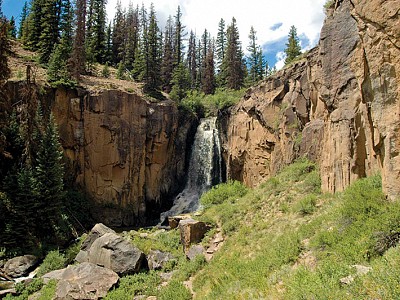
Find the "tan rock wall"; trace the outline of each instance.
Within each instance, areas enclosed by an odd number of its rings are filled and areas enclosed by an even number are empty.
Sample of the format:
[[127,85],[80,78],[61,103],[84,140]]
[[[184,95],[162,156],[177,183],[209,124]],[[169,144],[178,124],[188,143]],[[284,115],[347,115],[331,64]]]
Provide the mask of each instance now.
[[88,94],[83,91],[67,91],[59,88],[56,92],[53,110],[57,120],[65,152],[72,163],[77,183],[83,187],[93,201],[93,212],[96,218],[104,223],[115,226],[126,226],[144,223],[147,216],[152,210],[156,211],[162,206],[166,196],[174,193],[182,182],[184,175],[187,137],[191,126],[191,121],[181,122],[176,105],[170,101],[151,103],[136,95],[116,90],[102,91],[96,94]]
[[309,52],[306,58],[279,72],[256,87],[251,89],[238,105],[225,114],[221,119],[221,126],[226,132],[223,138],[224,155],[227,165],[228,177],[240,180],[251,186],[256,185],[278,171],[282,166],[292,162],[297,157],[306,156],[320,164],[323,190],[333,192],[342,190],[357,178],[364,177],[379,171],[382,175],[384,189],[390,198],[398,197],[400,190],[400,159],[399,155],[400,143],[399,133],[400,121],[400,90],[399,86],[400,62],[400,4],[398,0],[390,1],[344,0],[336,2],[336,8],[330,11],[322,29],[319,46]]

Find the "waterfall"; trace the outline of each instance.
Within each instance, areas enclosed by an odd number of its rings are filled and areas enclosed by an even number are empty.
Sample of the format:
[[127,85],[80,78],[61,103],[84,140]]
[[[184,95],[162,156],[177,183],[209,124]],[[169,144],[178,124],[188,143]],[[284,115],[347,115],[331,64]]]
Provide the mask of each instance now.
[[209,117],[201,120],[196,133],[194,143],[192,147],[186,183],[184,190],[174,199],[172,208],[168,211],[162,213],[160,217],[162,223],[167,217],[184,213],[192,212],[198,209],[199,205],[199,199],[203,193],[209,190],[212,186],[222,182],[221,153],[219,136],[216,124],[217,117]]

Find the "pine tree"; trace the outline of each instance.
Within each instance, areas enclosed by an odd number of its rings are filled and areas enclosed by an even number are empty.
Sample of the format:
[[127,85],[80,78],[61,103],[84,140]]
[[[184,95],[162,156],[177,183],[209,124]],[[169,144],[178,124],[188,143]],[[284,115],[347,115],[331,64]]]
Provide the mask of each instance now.
[[59,34],[60,30],[61,14],[62,7],[61,6],[61,0],[43,0],[41,23],[41,28],[40,26],[41,33],[39,39],[38,46],[40,54],[39,61],[44,64],[47,64],[49,60],[55,45],[58,44],[60,36]]
[[126,25],[125,27],[126,31],[125,35],[126,37],[125,48],[124,53],[125,55],[123,59],[126,67],[128,70],[132,70],[135,60],[135,56],[138,45],[139,37],[139,11],[138,6],[135,10],[131,4],[130,4],[126,18]]
[[106,42],[105,59],[106,63],[111,64],[113,60],[112,45],[112,27],[111,23],[107,26],[106,35]]
[[163,52],[163,56],[162,58],[161,69],[162,89],[167,93],[171,93],[172,84],[171,79],[172,81],[172,75],[174,68],[174,58],[173,47],[174,31],[172,17],[170,16],[167,21],[164,33]]
[[17,36],[17,33],[15,21],[14,16],[12,16],[9,22],[9,37],[14,38],[14,40]]
[[123,10],[122,11],[121,1],[118,0],[116,9],[116,13],[113,21],[112,40],[113,63],[116,66],[124,59],[125,55],[125,18]]
[[188,49],[187,58],[189,74],[190,74],[190,85],[193,90],[196,86],[197,76],[197,54],[196,37],[193,31],[191,31],[190,34]]
[[63,153],[59,139],[57,128],[55,124],[54,118],[51,114],[49,119],[44,129],[37,154],[35,171],[36,183],[35,191],[38,193],[38,200],[39,204],[37,208],[37,213],[44,222],[42,225],[43,233],[52,232],[62,219],[61,215],[64,208],[63,203],[65,195],[63,179],[64,177],[64,168],[62,163]]
[[252,26],[249,34],[249,38],[250,42],[248,47],[247,48],[250,54],[247,60],[247,64],[249,67],[249,80],[251,84],[253,84],[257,82],[263,78],[263,75],[265,67],[265,63],[264,61],[261,47],[256,43],[257,38],[256,36],[256,32]]
[[25,36],[23,40],[26,47],[31,50],[35,51],[39,49],[39,44],[41,33],[42,19],[43,15],[44,3],[45,0],[32,0],[31,5],[30,12],[27,18],[26,23],[24,27],[24,31]]
[[206,56],[204,60],[204,66],[202,82],[202,90],[204,94],[214,94],[216,86],[215,77],[214,55],[214,45],[212,45],[209,41],[209,45],[208,47]]
[[106,50],[106,12],[105,10],[106,0],[89,0],[89,9],[87,25],[86,32],[86,41],[87,63],[91,65],[96,62],[104,63],[104,58]]
[[26,20],[27,19],[29,10],[28,9],[28,3],[25,1],[24,5],[22,9],[20,20],[20,25],[18,33],[18,38],[21,39],[24,35],[24,27]]
[[218,30],[216,42],[216,50],[217,68],[217,72],[220,73],[222,68],[222,62],[223,62],[226,50],[226,45],[227,41],[226,38],[225,23],[224,19],[221,18],[218,25]]
[[80,75],[84,73],[85,67],[85,31],[86,25],[85,27],[86,13],[86,0],[77,0],[76,5],[76,12],[77,20],[75,37],[73,47],[72,56],[69,63],[72,75],[75,80],[79,83]]
[[150,9],[148,30],[147,33],[148,52],[145,71],[143,78],[144,84],[144,88],[145,92],[150,94],[155,95],[160,88],[161,83],[160,78],[161,58],[160,44],[160,34],[157,22],[155,10],[153,5],[151,5]]
[[190,79],[187,67],[182,63],[180,63],[174,70],[173,74],[172,83],[173,84],[172,89],[170,94],[171,98],[175,101],[180,101],[186,96],[187,92],[190,87]]
[[182,12],[181,11],[180,6],[178,6],[176,15],[175,16],[175,30],[174,51],[174,66],[176,66],[180,64],[183,60],[183,53],[184,49],[183,40],[186,35],[185,31],[185,26],[183,26],[181,20],[182,16]]
[[301,48],[298,36],[297,35],[297,30],[295,26],[291,26],[288,36],[288,42],[286,43],[286,47],[285,51],[286,55],[285,64],[288,64],[301,54]]
[[227,30],[227,45],[226,52],[222,66],[222,70],[224,78],[226,78],[226,87],[236,90],[240,89],[244,83],[245,71],[245,67],[243,59],[243,54],[239,37],[239,32],[236,24],[236,20],[234,17],[231,24]]

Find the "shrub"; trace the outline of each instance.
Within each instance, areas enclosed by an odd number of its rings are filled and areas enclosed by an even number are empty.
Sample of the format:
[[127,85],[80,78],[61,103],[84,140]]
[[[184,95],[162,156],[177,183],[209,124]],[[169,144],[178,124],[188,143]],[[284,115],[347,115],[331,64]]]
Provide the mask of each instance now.
[[162,300],[172,300],[170,299],[179,300],[188,300],[192,299],[192,295],[190,291],[180,282],[175,280],[172,280],[168,285],[162,288],[159,292],[157,299]]
[[102,76],[106,78],[109,78],[110,76],[110,71],[108,63],[106,63],[103,68],[102,71]]
[[308,195],[301,199],[295,206],[295,211],[296,211],[303,215],[311,214],[315,211],[316,207],[317,199],[315,195]]
[[241,183],[237,181],[230,181],[227,183],[223,183],[218,185],[214,187],[209,191],[201,197],[200,201],[202,206],[205,208],[207,208],[213,205],[220,204],[226,201],[233,201],[237,198],[243,197],[247,193],[248,189]]
[[50,251],[46,256],[41,265],[39,270],[37,274],[38,278],[45,274],[52,271],[61,269],[65,267],[66,263],[66,259],[64,255],[57,250],[53,250],[55,251]]

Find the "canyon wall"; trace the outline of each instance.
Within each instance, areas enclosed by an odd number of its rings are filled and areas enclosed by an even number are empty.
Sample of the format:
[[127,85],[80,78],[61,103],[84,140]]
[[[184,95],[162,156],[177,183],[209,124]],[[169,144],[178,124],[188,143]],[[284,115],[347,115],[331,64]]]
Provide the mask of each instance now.
[[104,90],[94,94],[81,90],[67,90],[60,88],[55,91],[52,109],[58,124],[63,147],[76,177],[75,182],[86,191],[92,201],[92,212],[96,220],[112,226],[127,226],[145,224],[148,216],[153,217],[169,204],[164,202],[179,189],[184,182],[186,159],[186,147],[196,121],[189,116],[182,116],[173,101],[151,102],[138,95],[116,90]]
[[331,192],[341,191],[356,179],[378,172],[382,174],[384,190],[391,200],[400,194],[400,98],[400,6],[398,0],[337,0],[333,7],[327,11],[327,17],[321,32],[319,45],[310,51],[302,58],[249,90],[237,106],[231,108],[220,115],[220,122],[223,144],[223,154],[227,167],[228,178],[240,180],[253,187],[263,181],[297,158],[305,156],[319,164],[323,190]]

